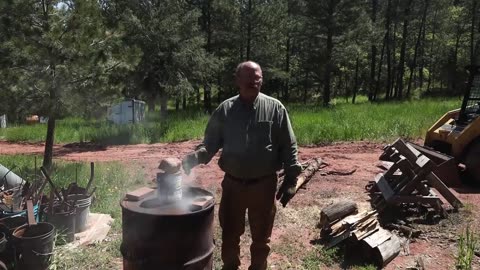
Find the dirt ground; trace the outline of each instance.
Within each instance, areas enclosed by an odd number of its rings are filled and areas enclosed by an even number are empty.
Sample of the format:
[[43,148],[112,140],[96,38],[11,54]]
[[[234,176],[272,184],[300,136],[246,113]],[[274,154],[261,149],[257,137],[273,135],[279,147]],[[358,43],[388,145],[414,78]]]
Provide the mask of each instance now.
[[[380,171],[378,158],[382,151],[383,144],[367,142],[343,142],[324,146],[300,147],[298,156],[303,162],[317,156],[330,165],[315,175],[305,190],[301,190],[292,200],[286,208],[278,206],[277,217],[272,237],[272,252],[269,263],[271,269],[297,269],[302,264],[301,255],[311,252],[314,248],[311,242],[318,239],[319,231],[315,228],[321,209],[332,202],[344,199],[351,199],[357,202],[361,210],[370,208],[364,186]],[[419,238],[409,240],[405,245],[400,255],[391,262],[385,269],[422,269],[417,267],[422,263],[425,269],[455,269],[456,242],[460,231],[469,223],[477,229],[480,216],[477,206],[480,201],[480,192],[470,190],[458,190],[454,193],[467,205],[467,210],[455,214],[435,225],[419,225],[423,232]],[[162,144],[147,144],[105,147],[89,144],[56,145],[54,149],[55,158],[72,161],[118,161],[142,167],[148,176],[147,182],[155,178],[159,161],[166,157],[181,157],[192,150],[199,142],[194,140],[185,142]],[[185,182],[206,188],[216,194],[220,194],[220,182],[223,175],[217,164],[217,156],[210,164],[197,167],[191,175],[185,178]],[[42,154],[44,149],[42,144],[21,143],[17,144],[0,141],[0,155],[21,154]],[[248,231],[242,242],[242,267],[248,266],[248,248],[249,240]],[[328,172],[347,172],[356,169],[352,175],[335,175]],[[474,269],[480,269],[480,259],[474,257]],[[340,266],[332,266],[327,269],[340,269]]]

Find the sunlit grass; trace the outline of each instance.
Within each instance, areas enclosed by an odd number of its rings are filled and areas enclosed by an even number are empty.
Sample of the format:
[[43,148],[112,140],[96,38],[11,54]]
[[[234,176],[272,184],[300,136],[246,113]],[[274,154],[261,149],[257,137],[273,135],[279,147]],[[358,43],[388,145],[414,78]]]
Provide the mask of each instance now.
[[[460,106],[460,98],[436,99],[428,99],[409,101],[381,103],[369,103],[364,96],[360,96],[355,104],[351,104],[340,98],[332,101],[332,106],[327,108],[314,104],[287,104],[298,143],[303,145],[327,143],[337,141],[351,141],[366,140],[381,141],[390,140],[400,136],[408,138],[422,138],[429,127],[446,112]],[[167,119],[162,119],[159,112],[149,113],[145,122],[136,124],[115,125],[100,119],[88,120],[73,118],[58,120],[55,136],[55,142],[60,143],[85,142],[94,142],[104,144],[130,144],[164,142],[171,142],[202,138],[207,121],[209,116],[197,110],[186,111],[170,111]],[[46,132],[46,124],[20,125],[0,130],[0,137],[9,141],[21,141],[40,142],[45,140]]]

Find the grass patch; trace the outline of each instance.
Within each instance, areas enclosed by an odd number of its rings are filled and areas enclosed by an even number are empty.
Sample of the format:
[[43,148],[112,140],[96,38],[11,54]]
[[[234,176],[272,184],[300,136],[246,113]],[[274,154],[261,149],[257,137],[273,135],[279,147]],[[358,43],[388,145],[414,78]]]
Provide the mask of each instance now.
[[[391,140],[399,136],[407,138],[418,138],[423,137],[429,127],[446,112],[460,106],[460,99],[456,98],[447,99],[427,99],[397,102],[379,103],[370,103],[363,99],[358,104],[350,104],[340,100],[334,102],[330,109],[318,105],[288,104],[288,108],[299,144],[304,145],[327,143],[337,141],[352,141],[367,140],[382,141]],[[58,120],[55,139],[57,143],[66,143],[90,141],[105,144],[128,144],[182,141],[202,138],[209,116],[194,109],[184,111],[170,111],[167,119],[161,119],[159,112],[149,113],[145,122],[136,124],[115,125],[102,120],[87,120],[76,118],[69,118],[62,120]],[[0,130],[0,139],[5,139],[9,141],[23,141],[40,142],[45,140],[46,132],[46,124],[19,125]]]
[[[91,212],[110,214],[114,219],[112,226],[106,241],[86,248],[68,249],[63,246],[57,246],[55,250],[55,255],[51,265],[50,269],[118,269],[121,262],[121,255],[119,250],[121,241],[121,209],[119,202],[127,191],[132,190],[141,184],[145,182],[145,177],[142,171],[136,168],[133,164],[130,166],[117,162],[95,163],[95,175],[94,186],[96,186],[96,197],[91,206]],[[65,187],[70,183],[77,179],[79,185],[85,187],[88,181],[90,173],[90,163],[74,163],[70,162],[56,161],[52,174],[52,179],[57,187]],[[0,156],[0,163],[6,167],[12,169],[17,174],[27,180],[33,180],[35,176],[35,156],[23,155],[13,155],[11,156]],[[41,164],[42,160],[41,157],[37,157],[37,164]]]
[[471,229],[468,225],[460,236],[458,242],[458,246],[456,260],[456,269],[461,270],[472,270],[472,262],[475,255],[475,251],[478,245],[478,237],[475,232],[471,230]]
[[339,104],[330,108],[297,105],[289,106],[292,122],[299,144],[304,145],[326,143],[337,141],[352,141],[369,140],[380,141],[391,140],[397,137],[414,138],[423,137],[430,126],[446,112],[460,106],[460,100],[456,99],[441,100],[433,99],[423,100],[383,103]]
[[333,266],[341,261],[341,256],[338,248],[325,249],[323,248],[314,248],[303,260],[302,267],[306,270],[316,270],[325,269],[324,266],[329,267]]

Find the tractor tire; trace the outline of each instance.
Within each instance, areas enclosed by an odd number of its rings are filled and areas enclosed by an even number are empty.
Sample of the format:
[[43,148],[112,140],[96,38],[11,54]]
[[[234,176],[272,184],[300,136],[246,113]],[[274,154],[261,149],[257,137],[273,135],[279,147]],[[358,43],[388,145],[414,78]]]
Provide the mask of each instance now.
[[476,186],[480,186],[480,140],[478,139],[471,144],[469,146],[464,157],[463,163],[465,164],[466,168],[465,176],[467,177],[467,181],[471,183]]

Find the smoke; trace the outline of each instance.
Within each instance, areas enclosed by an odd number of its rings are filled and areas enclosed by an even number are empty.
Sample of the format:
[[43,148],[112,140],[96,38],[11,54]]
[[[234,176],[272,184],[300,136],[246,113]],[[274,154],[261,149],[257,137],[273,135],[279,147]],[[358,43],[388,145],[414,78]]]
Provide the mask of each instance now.
[[192,189],[196,181],[196,174],[192,170],[190,175],[183,174],[171,175],[157,175],[157,198],[158,200],[156,204],[158,207],[163,208],[167,211],[172,211],[176,213],[188,213],[197,211],[202,209],[204,205],[208,200],[204,194],[200,194]]

